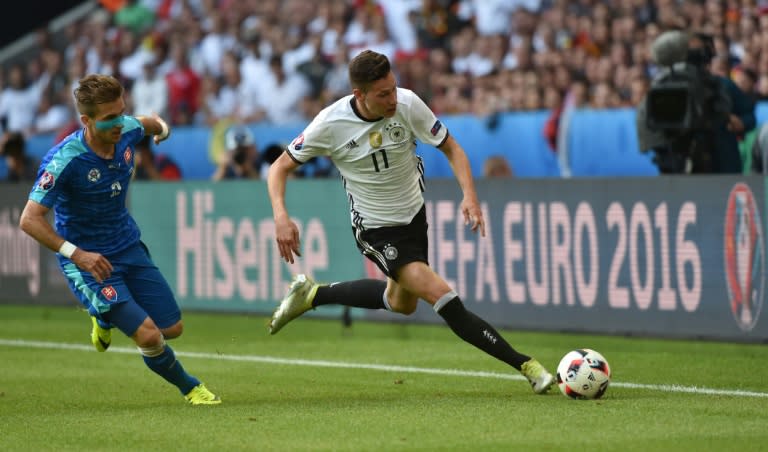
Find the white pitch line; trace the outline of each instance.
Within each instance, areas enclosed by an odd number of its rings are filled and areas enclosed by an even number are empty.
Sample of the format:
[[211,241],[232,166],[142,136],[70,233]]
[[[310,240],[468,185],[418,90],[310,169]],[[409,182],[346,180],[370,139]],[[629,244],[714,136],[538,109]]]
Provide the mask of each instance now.
[[[513,380],[525,380],[522,375],[482,371],[470,371],[454,369],[423,368],[417,367],[358,363],[335,361],[283,358],[266,356],[244,355],[234,355],[210,353],[175,351],[177,356],[182,357],[207,359],[242,362],[253,362],[273,364],[317,367],[362,369],[392,372],[418,373],[436,375],[490,378]],[[610,386],[634,389],[644,389],[667,392],[740,397],[768,398],[768,392],[718,389],[702,387],[674,385],[659,385],[630,383],[611,381]],[[73,350],[92,352],[94,348],[90,345],[36,341],[0,339],[0,345],[12,347]],[[136,348],[120,347],[110,347],[109,353],[138,354]]]

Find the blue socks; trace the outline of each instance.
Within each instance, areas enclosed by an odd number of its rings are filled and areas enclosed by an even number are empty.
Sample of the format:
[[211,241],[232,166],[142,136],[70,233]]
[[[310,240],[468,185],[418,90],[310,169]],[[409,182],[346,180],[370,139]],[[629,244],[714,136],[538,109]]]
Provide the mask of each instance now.
[[187,394],[196,386],[200,384],[200,381],[186,372],[182,365],[177,359],[171,347],[166,344],[162,353],[156,356],[151,356],[142,355],[145,363],[150,369],[178,388],[183,395]]

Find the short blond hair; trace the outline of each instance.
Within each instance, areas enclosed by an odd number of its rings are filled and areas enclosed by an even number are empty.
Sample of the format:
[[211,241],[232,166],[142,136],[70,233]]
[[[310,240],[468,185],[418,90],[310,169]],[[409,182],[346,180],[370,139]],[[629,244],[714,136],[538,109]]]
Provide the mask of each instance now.
[[80,79],[77,87],[74,91],[74,95],[77,105],[78,111],[82,114],[92,117],[97,112],[98,105],[113,102],[122,97],[124,93],[124,87],[116,78],[110,75],[98,74],[90,74]]

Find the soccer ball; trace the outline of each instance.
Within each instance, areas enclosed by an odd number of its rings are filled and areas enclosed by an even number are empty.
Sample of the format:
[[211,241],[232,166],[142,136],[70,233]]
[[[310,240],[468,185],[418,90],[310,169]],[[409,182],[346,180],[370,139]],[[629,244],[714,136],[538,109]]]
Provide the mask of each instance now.
[[609,385],[611,374],[609,363],[601,354],[593,350],[584,348],[568,352],[561,360],[557,368],[556,380],[561,392],[566,396],[576,399],[597,399],[603,396]]

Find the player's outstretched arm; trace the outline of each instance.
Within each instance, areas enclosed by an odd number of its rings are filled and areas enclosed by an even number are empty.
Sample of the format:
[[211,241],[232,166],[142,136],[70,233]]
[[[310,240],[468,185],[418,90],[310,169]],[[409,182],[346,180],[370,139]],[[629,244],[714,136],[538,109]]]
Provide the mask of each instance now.
[[166,139],[170,136],[170,126],[161,117],[155,114],[151,117],[145,116],[138,116],[136,117],[142,124],[145,130],[145,135],[153,135],[155,144],[158,144]]
[[446,140],[439,148],[446,156],[450,164],[463,193],[463,199],[461,205],[461,210],[464,217],[465,224],[470,224],[472,231],[479,231],[481,236],[485,237],[485,224],[482,211],[477,196],[471,171],[471,167],[465,152],[458,142],[449,134]]
[[294,254],[300,257],[300,241],[298,228],[294,222],[290,219],[285,203],[285,192],[287,180],[289,176],[299,165],[284,151],[280,156],[270,167],[267,181],[269,194],[273,212],[273,216],[275,223],[276,239],[281,257],[287,262],[292,264],[294,261]]

